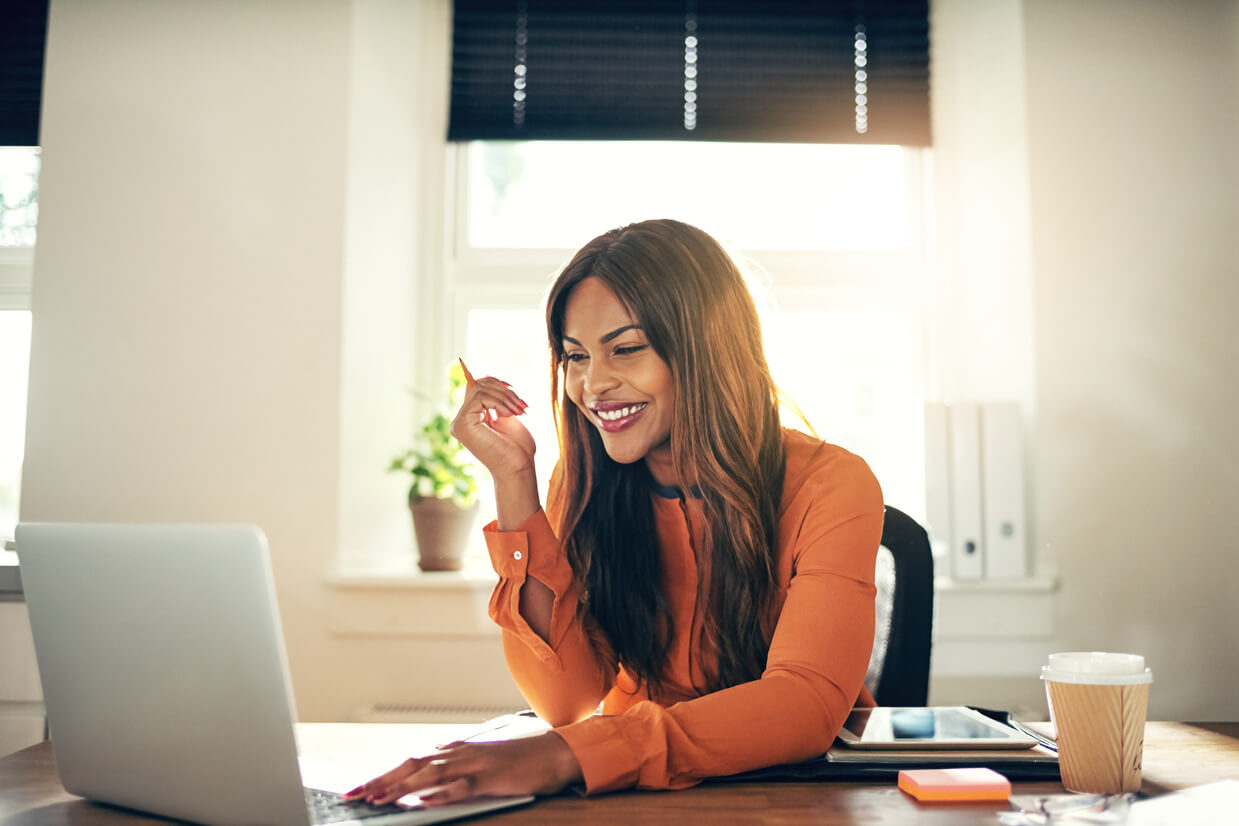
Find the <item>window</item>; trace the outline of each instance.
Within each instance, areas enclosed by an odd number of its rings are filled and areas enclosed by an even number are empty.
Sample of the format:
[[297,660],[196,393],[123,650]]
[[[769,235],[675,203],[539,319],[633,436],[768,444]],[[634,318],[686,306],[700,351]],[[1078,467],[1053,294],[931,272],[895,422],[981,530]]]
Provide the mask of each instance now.
[[900,250],[908,244],[906,150],[895,146],[681,142],[475,142],[467,145],[466,242],[474,248],[576,248],[603,229],[650,217],[671,216],[703,228],[745,250]]
[[37,215],[37,183],[39,168],[39,152],[37,148],[0,147],[0,539],[11,538],[18,518],[19,491],[24,443],[28,369],[31,327],[30,284]]
[[[476,142],[448,147],[455,169],[450,195],[455,201],[442,317],[448,350],[441,362],[461,352],[475,372],[500,376],[511,382],[531,406],[525,421],[537,439],[539,481],[544,489],[557,454],[549,404],[543,297],[555,273],[580,245],[607,228],[650,217],[674,217],[703,227],[751,265],[763,310],[767,353],[775,377],[821,437],[861,454],[876,471],[888,501],[920,519],[924,513],[923,406],[927,378],[924,223],[921,215],[923,151],[890,146],[558,141],[554,142]],[[797,427],[795,415],[787,410],[784,422]],[[490,491],[483,492],[484,507],[492,507]]]

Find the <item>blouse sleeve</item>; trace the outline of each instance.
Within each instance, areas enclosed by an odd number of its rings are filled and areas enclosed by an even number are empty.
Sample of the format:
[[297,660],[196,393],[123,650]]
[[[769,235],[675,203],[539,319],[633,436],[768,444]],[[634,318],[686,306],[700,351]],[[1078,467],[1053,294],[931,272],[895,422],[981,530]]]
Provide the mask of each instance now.
[[625,788],[683,788],[710,777],[812,758],[826,752],[862,690],[874,633],[874,571],[883,518],[882,492],[863,460],[846,453],[838,467],[799,493],[809,497],[807,507],[782,515],[797,524],[779,526],[784,553],[792,552],[791,578],[770,647],[766,669],[759,679],[664,708],[650,701],[639,702],[621,715],[591,718],[556,729],[578,757],[589,793]]
[[[597,633],[592,634],[578,616],[578,594],[571,567],[544,511],[539,510],[513,531],[498,531],[495,521],[483,528],[492,564],[500,578],[489,603],[489,616],[501,628],[506,661],[513,679],[534,711],[553,726],[577,721],[595,712],[615,677]],[[542,640],[519,612],[520,590],[529,577],[538,580],[554,593],[548,640]]]

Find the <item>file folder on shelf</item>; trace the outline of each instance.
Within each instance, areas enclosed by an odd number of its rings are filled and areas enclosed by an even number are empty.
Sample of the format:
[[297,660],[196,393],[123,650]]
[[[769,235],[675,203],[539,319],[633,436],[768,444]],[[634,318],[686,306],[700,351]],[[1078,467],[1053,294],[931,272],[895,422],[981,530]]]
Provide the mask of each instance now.
[[962,402],[952,404],[947,408],[950,469],[951,525],[950,567],[952,578],[962,581],[981,579],[985,573],[985,553],[983,529],[980,440],[980,408],[976,403]]
[[1027,576],[1026,551],[1026,528],[1020,411],[1016,403],[986,403],[981,410],[981,448],[983,491],[984,559],[984,574],[987,579],[1017,579]]
[[939,402],[928,402],[924,408],[925,452],[926,527],[936,557],[940,552],[944,555],[951,542],[951,510],[947,405]]

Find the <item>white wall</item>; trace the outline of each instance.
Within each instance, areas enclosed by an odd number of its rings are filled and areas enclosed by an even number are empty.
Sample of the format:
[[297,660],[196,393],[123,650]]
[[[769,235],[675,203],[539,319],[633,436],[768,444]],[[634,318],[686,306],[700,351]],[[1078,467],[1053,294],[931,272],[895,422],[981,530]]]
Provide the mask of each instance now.
[[253,521],[268,531],[299,697],[312,713],[322,707],[311,688],[323,658],[321,570],[336,546],[340,375],[349,9],[338,2],[187,4],[58,2],[51,7],[42,128],[41,211],[32,300],[34,317],[22,517],[29,520]]
[[426,62],[447,61],[446,37],[427,50],[418,36],[429,26],[446,33],[449,3],[364,0],[152,4],[141,0],[53,0],[44,99],[40,226],[33,297],[34,324],[22,514],[23,520],[246,521],[262,525],[269,537],[299,712],[304,719],[348,719],[375,701],[438,704],[519,704],[490,624],[456,628],[442,619],[447,606],[471,619],[485,616],[485,589],[473,584],[437,591],[333,586],[333,572],[359,550],[391,544],[413,551],[401,480],[382,471],[408,437],[418,268],[439,237],[419,238],[420,210],[443,207],[427,134],[441,147],[446,92],[420,82]]
[[1150,702],[1154,718],[1236,719],[1239,715],[1239,610],[1234,563],[1239,545],[1239,432],[1234,411],[1239,400],[1239,340],[1234,325],[1239,303],[1239,78],[1235,70],[1239,14],[1237,3],[1206,0],[1182,3],[1033,0],[1026,5],[1032,234],[1036,308],[1038,541],[1056,557],[1062,578],[1056,643],[1060,647],[1144,652],[1156,675]]
[[1031,419],[1035,405],[1034,390],[1028,200],[1028,156],[1025,87],[1023,4],[1021,0],[940,0],[931,4],[932,191],[935,292],[933,345],[937,353],[931,401],[1007,401],[1019,403],[1025,417]]

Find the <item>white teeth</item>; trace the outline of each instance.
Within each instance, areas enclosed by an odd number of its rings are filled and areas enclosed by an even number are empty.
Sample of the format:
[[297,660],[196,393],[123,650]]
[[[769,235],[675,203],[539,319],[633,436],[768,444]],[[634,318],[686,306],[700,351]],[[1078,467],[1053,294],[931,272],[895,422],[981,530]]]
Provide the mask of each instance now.
[[594,411],[599,418],[609,421],[616,421],[631,415],[645,406],[645,402],[640,404],[608,411],[598,410]]

